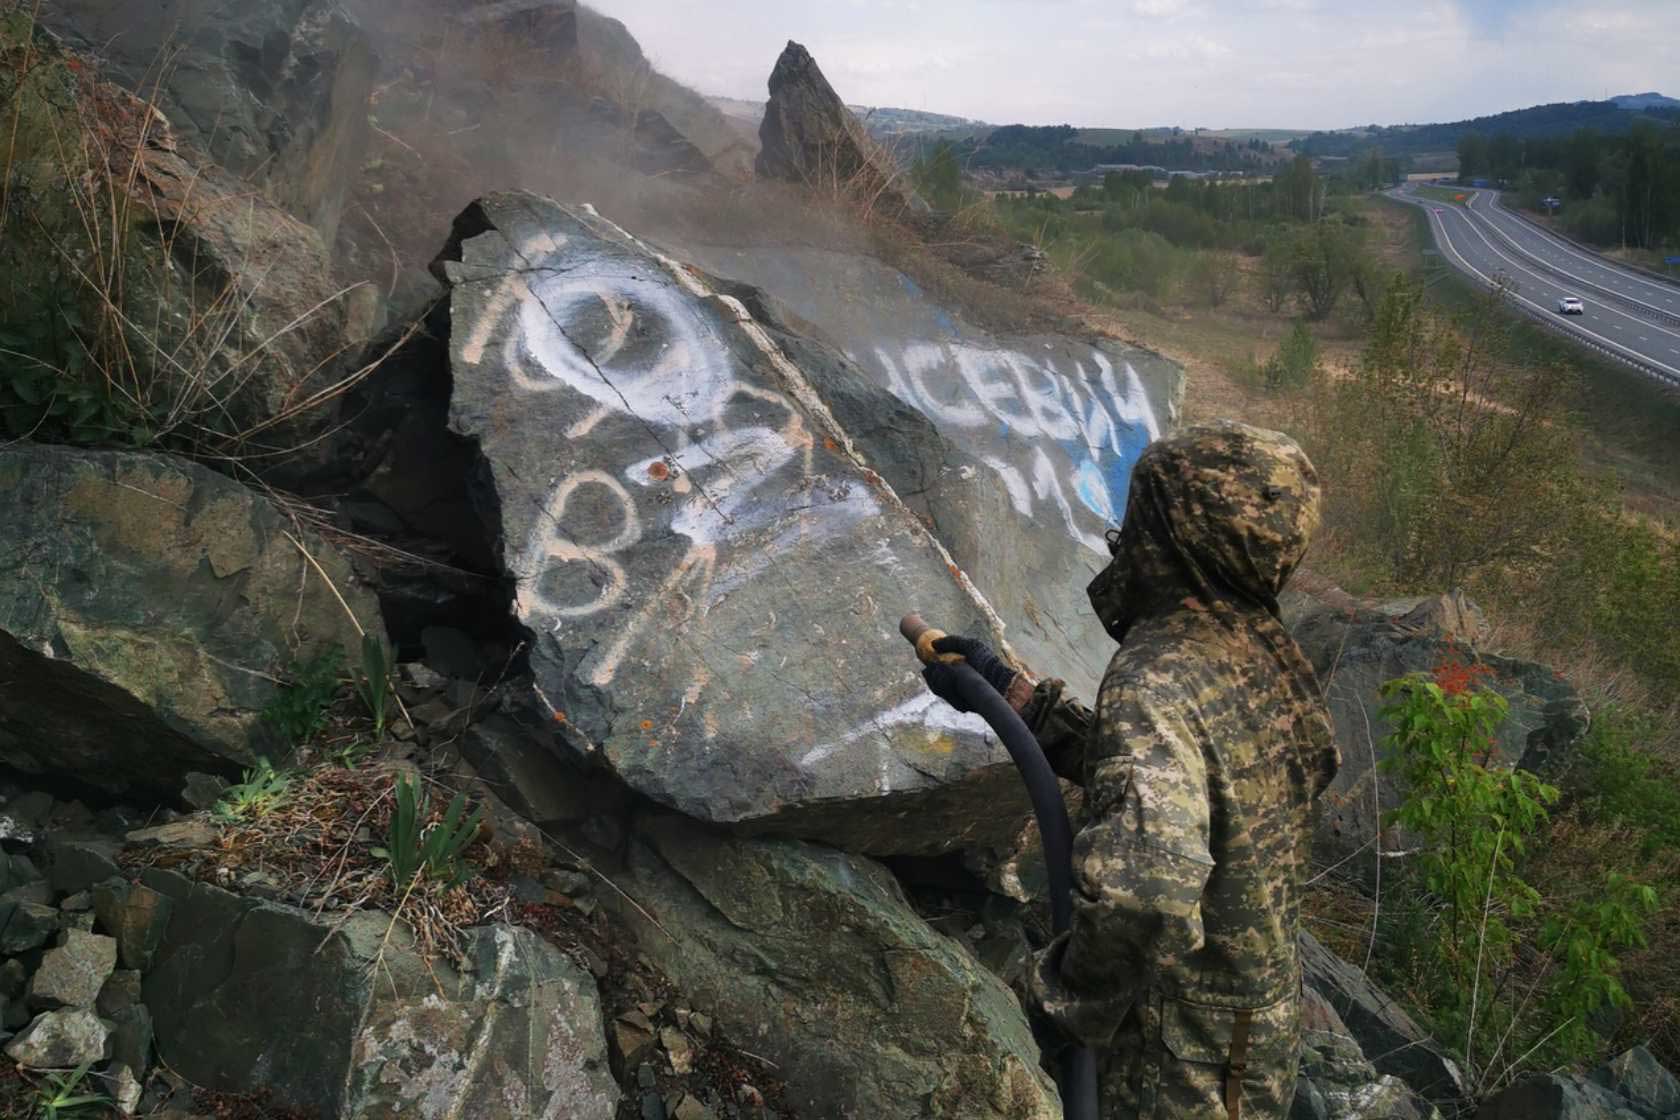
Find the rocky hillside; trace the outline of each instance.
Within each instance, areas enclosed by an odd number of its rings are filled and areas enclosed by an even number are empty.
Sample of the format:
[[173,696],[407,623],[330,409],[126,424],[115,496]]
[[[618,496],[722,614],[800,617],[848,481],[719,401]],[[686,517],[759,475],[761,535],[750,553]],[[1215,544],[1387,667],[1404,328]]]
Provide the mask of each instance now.
[[[1108,337],[994,329],[934,298],[853,238],[790,249],[763,231],[776,222],[838,223],[804,182],[743,184],[747,163],[717,113],[652,70],[623,26],[559,0],[346,5],[310,0],[171,10],[170,23],[139,21],[116,0],[0,1],[0,99],[8,125],[0,313],[0,876],[0,1115],[224,1117],[933,1118],[1052,1120],[1061,1108],[1019,1000],[1025,960],[1048,936],[1039,857],[1014,768],[986,725],[930,698],[895,624],[910,609],[1003,646],[1089,696],[1107,653],[1081,602],[1140,449],[1178,424],[1185,381],[1173,363]],[[1308,939],[1309,1028],[1295,1115],[1350,1120],[1447,1115],[1471,1106],[1454,1062],[1359,970]],[[1296,631],[1337,687],[1338,714],[1467,632],[1467,610],[1318,599],[1295,603]],[[1538,1079],[1487,1105],[1491,1117],[1673,1114],[1680,1087],[1638,1049],[1588,1077]],[[845,138],[855,171],[894,186],[808,54],[789,51],[772,113],[789,179],[815,137]],[[1513,760],[1570,750],[1586,717],[1572,691],[1539,667],[1488,657],[1521,720],[1503,747]],[[1335,791],[1321,844],[1327,861],[1365,850],[1394,791],[1369,767],[1349,769]],[[891,236],[915,241],[937,220],[904,194]]]

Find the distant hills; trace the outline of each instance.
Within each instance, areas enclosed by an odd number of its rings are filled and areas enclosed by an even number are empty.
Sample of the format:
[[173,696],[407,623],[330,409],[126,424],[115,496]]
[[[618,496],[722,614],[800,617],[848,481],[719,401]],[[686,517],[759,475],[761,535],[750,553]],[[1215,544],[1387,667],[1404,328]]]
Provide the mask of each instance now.
[[[870,133],[878,138],[888,139],[921,133],[988,129],[992,127],[984,122],[957,116],[890,107],[876,107],[849,105],[849,109],[863,122]],[[756,128],[763,118],[766,102],[719,96],[706,98],[727,116]]]
[[1680,123],[1680,101],[1653,92],[1616,97],[1608,100],[1555,103],[1447,123],[1388,126],[1315,133],[1290,143],[1291,148],[1313,156],[1347,156],[1371,146],[1380,146],[1387,155],[1412,155],[1453,150],[1462,136],[1474,132],[1488,137],[1506,135],[1518,139],[1535,139],[1565,135],[1586,127],[1611,136],[1627,133],[1639,121],[1646,120],[1663,125]]
[[1642,109],[1659,108],[1680,109],[1680,100],[1668,97],[1655,92],[1647,92],[1638,94],[1621,95],[1611,99],[1615,104],[1624,109]]

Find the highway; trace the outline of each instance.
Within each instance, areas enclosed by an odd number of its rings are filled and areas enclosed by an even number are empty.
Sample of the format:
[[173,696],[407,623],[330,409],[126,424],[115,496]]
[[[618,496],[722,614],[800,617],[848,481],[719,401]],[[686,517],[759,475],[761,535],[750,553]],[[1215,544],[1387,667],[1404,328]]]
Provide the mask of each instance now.
[[[1509,279],[1513,304],[1536,319],[1671,384],[1680,385],[1680,287],[1625,269],[1554,237],[1497,206],[1493,192],[1466,191],[1469,207],[1422,197],[1409,184],[1389,193],[1392,198],[1424,208],[1437,244],[1449,263],[1489,287],[1501,276]],[[1581,297],[1586,307],[1583,315],[1558,315],[1557,302],[1566,294]]]

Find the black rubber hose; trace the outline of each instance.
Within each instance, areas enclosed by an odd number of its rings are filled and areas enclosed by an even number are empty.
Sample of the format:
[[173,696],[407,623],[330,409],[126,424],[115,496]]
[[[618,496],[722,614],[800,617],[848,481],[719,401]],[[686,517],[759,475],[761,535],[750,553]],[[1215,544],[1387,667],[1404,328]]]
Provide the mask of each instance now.
[[[1072,830],[1058,781],[1036,738],[1017,713],[997,691],[967,663],[955,663],[950,666],[957,689],[966,708],[983,718],[1007,749],[1025,783],[1042,838],[1047,867],[1053,932],[1059,935],[1070,929],[1072,916]],[[1058,1080],[1065,1120],[1098,1120],[1098,1083],[1094,1051],[1078,1045],[1063,1052]]]

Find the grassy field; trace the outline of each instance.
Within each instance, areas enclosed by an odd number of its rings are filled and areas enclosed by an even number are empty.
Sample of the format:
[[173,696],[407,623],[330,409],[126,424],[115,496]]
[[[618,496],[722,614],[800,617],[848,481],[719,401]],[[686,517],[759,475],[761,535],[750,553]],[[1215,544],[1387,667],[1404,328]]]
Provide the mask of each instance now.
[[1419,196],[1442,202],[1459,204],[1461,199],[1467,199],[1469,192],[1458,188],[1426,186],[1415,187],[1415,191]]

